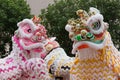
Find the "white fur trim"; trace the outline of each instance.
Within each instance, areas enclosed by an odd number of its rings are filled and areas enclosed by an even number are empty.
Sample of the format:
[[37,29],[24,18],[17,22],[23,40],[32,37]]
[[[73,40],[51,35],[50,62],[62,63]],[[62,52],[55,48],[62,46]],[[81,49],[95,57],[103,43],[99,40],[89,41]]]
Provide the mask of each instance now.
[[26,47],[24,43],[21,39],[20,42],[20,43],[23,48],[27,50],[30,50],[34,48],[42,47],[43,49],[44,45],[43,43],[37,43],[27,46]]
[[[105,28],[104,27],[103,16],[101,14],[97,14],[92,16],[88,19],[87,24],[88,28],[90,29],[91,33],[98,34],[102,33],[103,32]],[[91,25],[95,22],[97,21],[101,21],[100,22],[101,25],[99,30],[95,30],[91,28]]]
[[33,31],[34,31],[38,28],[36,26],[31,19],[24,19],[24,20],[18,23],[17,24],[18,28],[19,27],[23,26],[23,24],[28,23]]
[[63,48],[57,48],[55,49],[54,49],[46,56],[44,60],[48,63],[53,57],[54,55],[56,61],[57,58],[58,59],[62,59],[60,60],[65,59],[69,59],[69,58],[65,52]]
[[93,7],[90,7],[89,11],[90,9],[89,13],[90,13],[94,12],[95,14],[99,13],[100,15],[100,11],[97,9]]
[[78,55],[79,59],[84,60],[93,59],[97,58],[97,57],[99,54],[100,53],[96,50],[89,48],[84,48],[86,49],[81,49],[81,50],[77,52],[77,57]]
[[55,41],[56,37],[52,37],[48,39],[47,38],[44,42],[43,40],[44,45],[47,45],[49,41],[50,42]]
[[56,38],[57,37],[54,37],[50,38],[50,41],[54,41]]
[[71,28],[72,26],[68,24],[65,26],[65,30],[69,32],[71,31]]

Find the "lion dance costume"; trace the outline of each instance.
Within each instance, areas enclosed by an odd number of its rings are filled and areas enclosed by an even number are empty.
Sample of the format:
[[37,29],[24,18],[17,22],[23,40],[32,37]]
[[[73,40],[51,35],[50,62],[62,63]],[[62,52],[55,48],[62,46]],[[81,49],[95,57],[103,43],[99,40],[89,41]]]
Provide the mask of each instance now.
[[25,19],[17,24],[18,28],[15,32],[15,34],[12,38],[13,45],[13,49],[10,54],[6,57],[2,59],[0,59],[0,80],[50,80],[49,74],[48,73],[46,64],[44,60],[42,59],[45,57],[46,53],[46,48],[45,50],[44,46],[47,45],[48,38],[46,34],[46,30],[44,26],[40,24],[38,24],[39,20],[39,19],[35,17],[31,19]]
[[84,10],[79,9],[81,10],[76,11],[76,13],[79,17],[76,19],[73,18],[68,20],[68,24],[64,27],[69,33],[69,37],[73,42],[73,48],[72,53],[75,54],[75,57],[70,57],[65,53],[64,49],[60,47],[59,43],[57,41],[56,42],[54,37],[50,38],[47,37],[45,28],[43,25],[39,24],[39,18],[33,17],[35,18],[29,19],[25,19],[17,24],[18,28],[18,30],[16,30],[15,34],[12,38],[13,44],[13,50],[12,50],[10,55],[2,59],[0,59],[0,80],[120,80],[120,55],[119,51],[115,48],[110,35],[108,31],[107,32],[108,25],[109,24],[103,21],[103,17],[99,10],[95,8],[91,7],[89,12],[88,13]]
[[72,41],[74,41],[73,46],[72,54],[76,54],[76,55],[73,66],[72,67],[70,71],[70,80],[119,80],[120,66],[120,55],[119,51],[115,48],[111,39],[111,37],[108,31],[107,32],[108,24],[103,21],[103,17],[99,10],[98,10],[95,8],[91,7],[89,13],[88,13],[84,10],[79,10],[76,12],[79,17],[78,19],[73,19],[68,20],[68,23],[65,28],[69,32],[69,36]]

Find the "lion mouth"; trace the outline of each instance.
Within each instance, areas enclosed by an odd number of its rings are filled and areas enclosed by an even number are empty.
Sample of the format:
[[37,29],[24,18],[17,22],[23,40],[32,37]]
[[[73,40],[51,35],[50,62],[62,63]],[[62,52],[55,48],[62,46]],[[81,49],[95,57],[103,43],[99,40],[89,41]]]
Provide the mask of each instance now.
[[[99,44],[103,43],[104,39],[100,40],[91,41],[87,41],[85,42],[90,42],[95,44]],[[86,48],[89,48],[90,46],[86,44],[81,44],[83,45],[78,46],[78,50]]]
[[24,49],[29,50],[37,48],[41,48],[39,47],[43,48],[44,47],[44,43],[38,42],[32,42],[31,40],[27,40],[21,39],[20,42],[21,45]]
[[34,42],[28,39],[19,39],[19,38],[15,36],[14,35],[13,40],[15,43],[16,45],[17,43],[17,45],[20,49],[21,50],[25,49],[23,50],[29,50],[37,48],[43,48],[45,44],[41,42]]
[[107,32],[105,32],[104,36],[105,34],[105,36],[97,40],[96,39],[93,41],[84,41],[74,42],[73,47],[72,54],[75,54],[77,50],[86,49],[84,48],[89,48],[97,50],[104,48],[103,47],[106,43],[108,36]]
[[35,44],[35,42],[30,41],[32,40],[26,39],[22,39],[22,43],[23,42],[25,46],[29,46]]

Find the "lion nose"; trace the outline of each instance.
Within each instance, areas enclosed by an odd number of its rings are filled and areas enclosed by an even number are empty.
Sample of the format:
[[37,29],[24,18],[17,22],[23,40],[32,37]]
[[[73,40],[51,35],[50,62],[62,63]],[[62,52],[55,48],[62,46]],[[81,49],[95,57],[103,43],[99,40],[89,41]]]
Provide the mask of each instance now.
[[41,33],[40,32],[36,32],[32,38],[33,41],[40,41],[41,39]]
[[36,38],[37,41],[41,41],[43,38],[42,34],[39,32],[38,32],[35,34]]
[[34,35],[39,36],[41,36],[41,34],[42,33],[38,32]]

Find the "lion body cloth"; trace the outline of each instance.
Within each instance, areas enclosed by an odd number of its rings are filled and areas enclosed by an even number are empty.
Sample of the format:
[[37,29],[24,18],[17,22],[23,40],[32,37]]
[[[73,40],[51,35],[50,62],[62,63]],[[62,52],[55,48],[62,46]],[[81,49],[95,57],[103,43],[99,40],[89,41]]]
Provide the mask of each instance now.
[[68,23],[65,28],[69,33],[69,35],[70,39],[74,42],[73,44],[73,48],[72,53],[75,54],[76,54],[74,62],[72,68],[71,66],[70,75],[70,80],[119,80],[120,68],[120,52],[115,48],[113,43],[111,39],[111,37],[108,31],[107,32],[108,24],[103,21],[103,17],[99,10],[98,10],[95,8],[91,7],[89,13],[83,10],[79,10],[76,12],[79,17],[78,19],[73,19],[68,20]]
[[44,45],[46,45],[47,39],[46,30],[43,25],[37,23],[39,19],[35,17],[31,19],[25,19],[17,24],[18,28],[18,29],[15,33],[15,34],[12,38],[13,45],[13,49],[10,54],[6,57],[2,59],[0,59],[0,80],[50,80],[49,74],[48,73],[46,64],[44,60],[42,59],[44,58],[46,54],[46,49],[45,51]]

